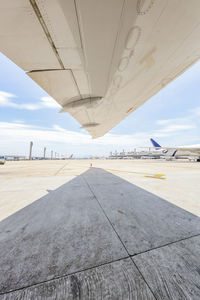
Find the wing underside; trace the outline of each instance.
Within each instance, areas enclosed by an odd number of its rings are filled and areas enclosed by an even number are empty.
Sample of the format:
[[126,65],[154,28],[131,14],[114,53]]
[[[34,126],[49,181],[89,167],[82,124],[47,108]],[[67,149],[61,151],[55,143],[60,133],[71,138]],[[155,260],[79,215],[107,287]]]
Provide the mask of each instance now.
[[103,135],[198,60],[200,55],[200,44],[199,40],[200,32],[200,0],[194,0],[100,0],[14,0],[5,0],[0,2],[0,51],[16,63],[39,85],[63,107],[63,111],[68,112],[95,138]]

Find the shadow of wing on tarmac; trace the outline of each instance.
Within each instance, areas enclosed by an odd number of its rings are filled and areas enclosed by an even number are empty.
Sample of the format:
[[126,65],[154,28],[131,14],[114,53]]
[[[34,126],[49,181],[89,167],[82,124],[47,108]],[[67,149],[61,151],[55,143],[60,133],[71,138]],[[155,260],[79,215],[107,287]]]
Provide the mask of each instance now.
[[[7,298],[9,294],[5,294],[2,299],[47,299],[42,297],[43,293],[49,293],[49,299],[66,299],[64,298],[56,298],[57,288],[71,299],[88,299],[89,295],[93,295],[93,299],[98,299],[100,294],[109,292],[111,299],[117,299],[125,295],[124,300],[137,294],[138,299],[153,299],[152,294],[133,262],[131,257],[167,245],[200,234],[200,219],[168,202],[102,169],[92,168],[74,179],[12,215],[0,223],[0,264],[1,268],[0,281],[0,293],[6,293],[27,287],[26,292],[20,291],[15,292],[11,298]],[[23,292],[23,298],[14,298],[14,294],[18,295]],[[34,298],[27,298],[34,294]]]

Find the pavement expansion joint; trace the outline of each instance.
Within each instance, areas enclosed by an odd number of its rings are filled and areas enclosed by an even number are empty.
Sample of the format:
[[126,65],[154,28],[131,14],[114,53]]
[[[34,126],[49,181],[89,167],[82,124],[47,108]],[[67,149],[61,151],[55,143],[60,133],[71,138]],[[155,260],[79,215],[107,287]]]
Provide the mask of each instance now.
[[106,213],[102,206],[98,200],[98,199],[93,190],[83,175],[83,178],[88,186],[88,187],[96,200],[103,213],[107,219],[113,230],[117,236],[124,248],[127,253],[127,254],[130,258],[130,255],[125,245],[120,237],[118,233],[114,227],[112,223]]
[[147,281],[143,275],[143,274],[139,268],[138,267],[137,265],[133,260],[131,256],[130,258],[133,264],[136,268],[144,281],[148,287],[152,294],[155,299],[157,300],[157,296],[156,298],[155,294]]
[[54,175],[55,176],[69,164],[69,162],[66,163],[61,167],[58,169]]
[[18,291],[19,291],[32,287],[47,283],[56,280],[60,280],[58,279],[69,277],[69,276],[78,274],[82,272],[87,271],[94,269],[111,264],[128,258],[131,258],[130,255],[128,255],[123,257],[122,257],[118,259],[107,262],[97,265],[87,268],[83,269],[73,272],[67,274],[59,275],[61,276],[56,276],[48,280],[44,280],[30,285],[25,286],[15,289],[10,290],[2,293],[0,291],[0,295],[4,295]]
[[[103,213],[112,227],[117,236],[124,248],[128,255],[128,256],[131,260],[131,261],[138,271],[144,281],[148,287],[152,295],[156,300],[158,299],[155,294],[153,290],[143,274],[142,270],[138,267],[136,263],[133,259],[135,257],[141,254],[149,252],[154,250],[163,248],[172,244],[178,243],[195,237],[200,236],[200,233],[180,239],[177,240],[166,244],[143,251],[140,252],[133,255],[130,254],[127,248],[121,238],[119,234],[112,223],[98,199],[98,197],[95,193],[95,192],[88,182],[84,175],[81,177],[83,177],[90,190],[97,202]],[[149,176],[151,175],[146,175],[147,177],[151,177],[159,179],[167,179],[161,174],[157,175]]]
[[[74,179],[63,183],[64,179],[56,176],[69,172],[68,166],[72,162],[67,162],[59,166],[53,172],[58,183],[62,180],[62,185],[54,189],[49,194],[42,197],[6,219],[2,223],[3,243],[5,239],[5,249],[12,249],[13,244],[17,237],[21,237],[24,244],[18,243],[16,250],[19,255],[12,255],[10,263],[7,251],[2,252],[3,271],[2,288],[0,294],[3,299],[11,299],[19,294],[23,297],[14,299],[29,299],[30,293],[45,293],[55,286],[55,294],[61,292],[67,295],[74,292],[70,290],[73,283],[85,290],[85,280],[90,280],[93,285],[93,290],[98,293],[97,283],[107,294],[106,284],[110,289],[117,278],[120,290],[122,286],[131,293],[135,292],[134,288],[127,288],[134,279],[140,289],[139,280],[148,292],[150,299],[165,299],[161,296],[171,291],[181,295],[200,295],[200,289],[198,289],[199,275],[198,268],[198,254],[200,250],[200,225],[199,218],[195,215],[144,189],[114,174],[107,172],[102,168],[91,168]],[[42,246],[47,244],[44,238],[46,230],[44,219],[40,212],[44,210],[51,219],[52,223],[48,222],[48,229],[50,233],[51,241],[47,243],[52,247],[51,251],[56,255],[55,259],[48,264],[44,259],[43,273],[39,277],[37,272],[41,270],[36,261],[35,268],[30,268],[32,261],[36,256],[30,251],[25,252],[27,260],[20,254],[20,250],[29,245],[39,245],[37,232],[42,232]],[[164,174],[149,174],[142,172],[130,172],[142,175],[137,177],[148,177],[163,179]],[[25,274],[30,276],[23,277],[19,270],[18,265],[23,265]],[[8,284],[10,275],[11,265],[14,281]],[[39,249],[40,259],[45,258],[44,252]],[[39,225],[31,236],[33,224]],[[13,224],[17,224],[16,234],[12,229]],[[174,283],[181,286],[180,290],[177,292]],[[7,237],[6,232],[13,232],[13,236]],[[166,282],[170,286],[166,293],[165,286]],[[76,232],[81,233],[77,236],[73,236]],[[177,296],[172,299],[182,299]],[[27,222],[30,226],[25,228]],[[41,224],[36,221],[41,219]],[[181,269],[176,269],[181,265]],[[157,274],[162,274],[159,278]],[[55,200],[59,199],[59,203]]]
[[[113,230],[116,234],[117,236],[124,248],[130,258],[135,256],[141,254],[157,249],[168,246],[172,244],[176,243],[192,238],[200,235],[200,233],[183,238],[167,243],[156,247],[153,247],[150,249],[139,252],[132,255],[130,253],[125,245],[116,229],[114,227],[111,221],[103,208],[96,195],[94,191],[88,182],[84,175],[82,176],[87,185],[97,202],[103,213],[107,219],[111,226]],[[124,212],[120,211],[118,212],[124,214]]]
[[118,233],[114,227],[112,223],[107,215],[105,211],[98,200],[98,199],[91,187],[87,181],[84,177],[83,175],[83,177],[84,179],[88,186],[88,187],[96,200],[105,216],[109,222],[112,228],[116,234],[118,238],[123,246],[128,255],[128,256],[131,260],[131,261],[133,264],[137,269],[142,278],[148,287],[152,294],[155,299],[156,299],[156,298],[151,288],[144,277],[142,273],[135,263],[131,257],[131,256],[128,251],[128,250],[120,237]]
[[131,257],[134,257],[138,255],[153,251],[154,250],[166,247],[171,245],[174,244],[187,240],[191,238],[197,237],[200,236],[200,233],[198,234],[187,237],[171,242],[155,247],[152,248],[147,250],[136,253],[132,255],[128,255]]
[[124,247],[126,250],[128,254],[128,255],[118,259],[107,262],[97,265],[70,273],[59,276],[55,276],[55,277],[48,280],[46,280],[29,285],[21,287],[21,288],[10,290],[6,292],[0,293],[0,295],[4,295],[15,292],[24,290],[25,289],[43,284],[56,280],[58,280],[62,278],[65,278],[69,276],[78,274],[79,273],[97,268],[103,266],[111,264],[125,259],[130,258],[132,262],[137,269],[140,274],[155,298],[156,299],[157,299],[151,288],[141,272],[140,268],[137,265],[133,260],[133,257],[135,257],[141,254],[142,254],[153,251],[154,250],[163,248],[172,244],[178,243],[195,237],[200,236],[200,234],[198,234],[192,236],[175,241],[161,246],[155,247],[151,249],[132,255],[128,253],[128,251],[124,245]]

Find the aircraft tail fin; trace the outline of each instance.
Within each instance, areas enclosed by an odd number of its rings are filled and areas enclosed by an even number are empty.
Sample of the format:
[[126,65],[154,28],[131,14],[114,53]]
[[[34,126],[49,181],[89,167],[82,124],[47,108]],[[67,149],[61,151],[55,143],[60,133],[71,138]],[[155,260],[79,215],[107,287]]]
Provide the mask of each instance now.
[[154,147],[159,148],[161,148],[161,144],[160,146],[155,140],[151,138],[150,140]]

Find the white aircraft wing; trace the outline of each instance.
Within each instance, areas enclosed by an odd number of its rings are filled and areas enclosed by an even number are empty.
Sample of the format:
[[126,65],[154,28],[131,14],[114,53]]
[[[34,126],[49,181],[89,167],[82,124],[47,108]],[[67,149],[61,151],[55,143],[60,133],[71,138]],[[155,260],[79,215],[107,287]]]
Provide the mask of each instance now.
[[170,148],[172,147],[161,147],[167,150],[175,150],[179,151],[188,152],[200,153],[200,148],[196,148],[184,147]]
[[200,56],[200,0],[194,0],[65,0],[0,0],[0,51],[12,60],[25,71],[39,85],[63,107],[62,112],[68,112],[95,138],[103,135],[198,60]]
[[166,146],[158,147],[154,147],[150,146],[152,147],[142,147],[145,148],[151,149],[162,150],[175,150],[179,151],[188,152],[200,153],[200,148],[190,147],[164,147]]

